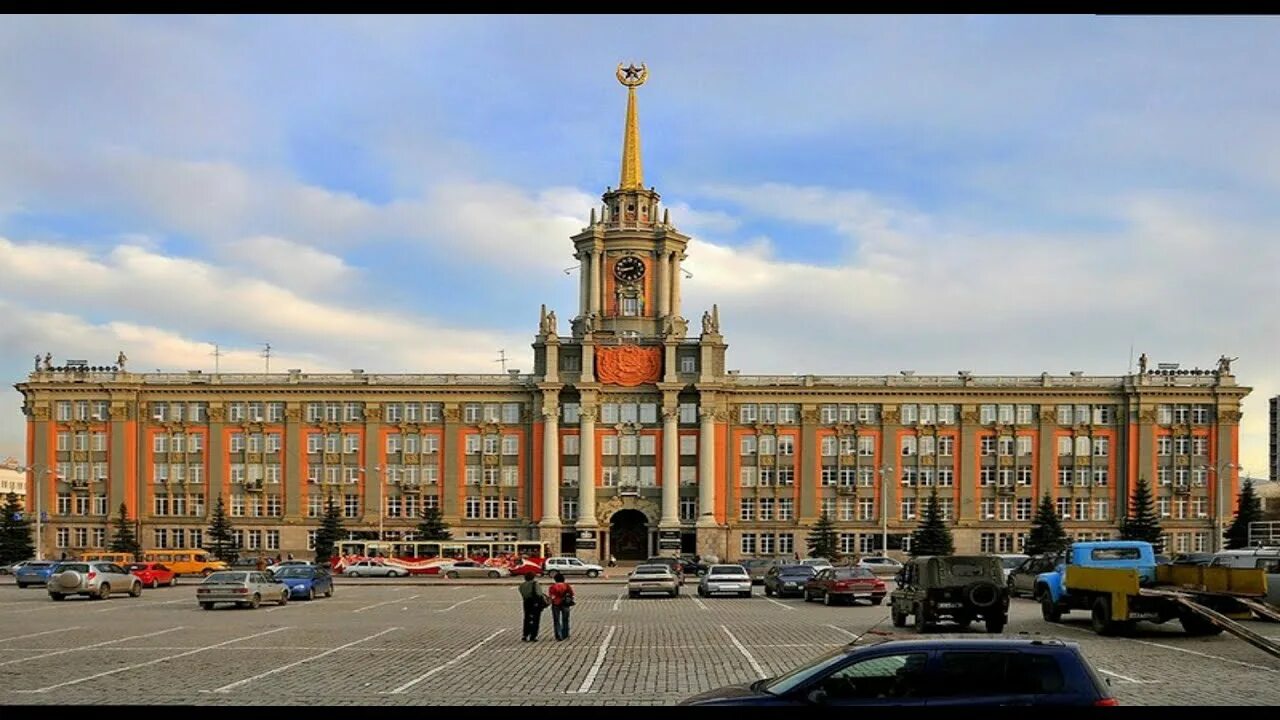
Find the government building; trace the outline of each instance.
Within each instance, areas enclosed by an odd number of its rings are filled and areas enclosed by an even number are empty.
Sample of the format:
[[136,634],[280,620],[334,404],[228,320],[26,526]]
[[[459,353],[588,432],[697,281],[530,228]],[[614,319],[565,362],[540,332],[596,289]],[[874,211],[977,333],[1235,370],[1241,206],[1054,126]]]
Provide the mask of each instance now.
[[843,552],[904,551],[930,494],[936,492],[960,552],[1019,552],[1041,495],[1049,494],[1069,533],[1077,539],[1114,538],[1136,480],[1150,480],[1170,552],[1214,550],[1235,509],[1241,401],[1251,389],[1237,385],[1226,356],[1208,371],[1165,364],[1124,376],[1037,375],[748,375],[726,370],[727,338],[720,333],[719,308],[684,308],[680,283],[689,237],[678,231],[654,188],[643,185],[637,94],[648,70],[619,66],[617,75],[627,92],[620,180],[570,240],[579,271],[579,303],[565,325],[545,306],[534,342],[533,374],[277,373],[140,373],[127,370],[125,355],[101,367],[43,357],[19,389],[27,422],[27,505],[47,512],[42,541],[46,555],[103,547],[109,542],[110,518],[123,501],[148,547],[200,547],[218,497],[224,499],[244,552],[307,554],[328,497],[342,507],[346,529],[369,539],[409,540],[424,508],[439,508],[457,540],[545,541],[549,552],[620,560],[681,551],[732,559],[805,553],[807,533],[824,513],[834,520]]

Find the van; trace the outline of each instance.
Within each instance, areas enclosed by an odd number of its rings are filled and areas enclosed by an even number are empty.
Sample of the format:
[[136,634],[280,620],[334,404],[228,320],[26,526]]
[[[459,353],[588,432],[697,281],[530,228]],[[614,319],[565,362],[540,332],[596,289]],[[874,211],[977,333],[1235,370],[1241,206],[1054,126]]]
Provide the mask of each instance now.
[[215,559],[207,551],[200,549],[152,549],[143,551],[142,560],[146,562],[158,562],[167,566],[177,575],[196,575],[207,576],[213,572],[230,569],[226,563]]
[[1266,602],[1274,606],[1280,606],[1280,547],[1261,547],[1246,549],[1221,551],[1215,555],[1210,565],[1232,568],[1251,569],[1263,569],[1266,573],[1267,594]]

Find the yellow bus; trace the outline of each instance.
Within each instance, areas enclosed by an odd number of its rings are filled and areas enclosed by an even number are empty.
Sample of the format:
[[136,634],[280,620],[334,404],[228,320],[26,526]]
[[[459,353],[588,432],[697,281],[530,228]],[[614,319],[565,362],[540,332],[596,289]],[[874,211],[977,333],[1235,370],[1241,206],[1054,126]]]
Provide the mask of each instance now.
[[[142,561],[162,563],[173,571],[176,575],[199,575],[206,576],[216,571],[228,569],[228,565],[224,562],[214,559],[210,553],[202,549],[147,549],[142,552]],[[131,558],[128,562],[134,562]]]

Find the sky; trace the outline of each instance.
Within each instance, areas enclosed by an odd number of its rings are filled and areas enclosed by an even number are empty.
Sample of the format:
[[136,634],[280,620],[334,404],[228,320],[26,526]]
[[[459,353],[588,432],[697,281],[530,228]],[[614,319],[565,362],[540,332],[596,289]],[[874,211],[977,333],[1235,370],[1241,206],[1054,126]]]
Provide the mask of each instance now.
[[[107,365],[123,350],[133,371],[213,370],[216,343],[222,372],[262,370],[265,342],[275,371],[498,372],[500,349],[511,367],[529,371],[540,304],[572,318],[578,289],[570,242],[607,186],[617,185],[626,94],[613,75],[617,62],[645,62],[651,74],[638,96],[646,184],[657,187],[676,227],[691,235],[682,294],[689,319],[718,302],[731,367],[745,374],[1041,374],[1124,375],[1137,357],[1210,369],[1226,353],[1240,383],[1255,388],[1243,406],[1241,462],[1249,475],[1267,474],[1266,398],[1280,392],[1280,317],[1275,303],[1280,247],[1273,239],[1280,213],[1280,18],[647,16],[252,17],[9,17],[0,28],[0,374],[23,382],[37,353]],[[0,393],[0,456],[24,456],[21,396]]]

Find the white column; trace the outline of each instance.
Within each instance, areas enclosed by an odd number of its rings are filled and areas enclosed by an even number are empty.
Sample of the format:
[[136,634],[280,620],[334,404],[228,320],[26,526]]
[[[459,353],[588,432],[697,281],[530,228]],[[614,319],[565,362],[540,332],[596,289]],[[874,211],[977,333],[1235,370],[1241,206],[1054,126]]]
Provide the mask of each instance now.
[[657,267],[658,293],[658,317],[664,317],[669,314],[670,300],[670,269],[669,254],[664,251],[660,257],[660,261],[656,263]]
[[543,465],[542,477],[543,481],[542,495],[543,507],[541,522],[545,524],[559,524],[559,483],[558,446],[559,440],[557,414],[558,406],[544,404]]
[[715,494],[714,478],[715,462],[715,435],[714,412],[708,408],[703,408],[701,416],[698,484],[699,482],[699,523],[714,524]]
[[663,461],[661,495],[662,501],[661,526],[675,526],[679,524],[679,484],[678,407],[664,408],[663,445]]
[[599,313],[601,308],[600,300],[602,295],[601,268],[602,265],[601,252],[597,250],[591,251],[590,280],[590,310],[594,313]]
[[579,515],[578,526],[596,526],[595,487],[595,419],[597,410],[593,407],[583,407],[580,414],[579,479]]
[[595,254],[588,251],[582,251],[579,268],[580,273],[580,295],[579,314],[585,314],[589,312],[591,275],[593,264],[592,256]]
[[680,289],[681,285],[680,252],[678,251],[672,254],[671,269],[671,298],[670,313],[674,315],[680,315],[681,293]]

